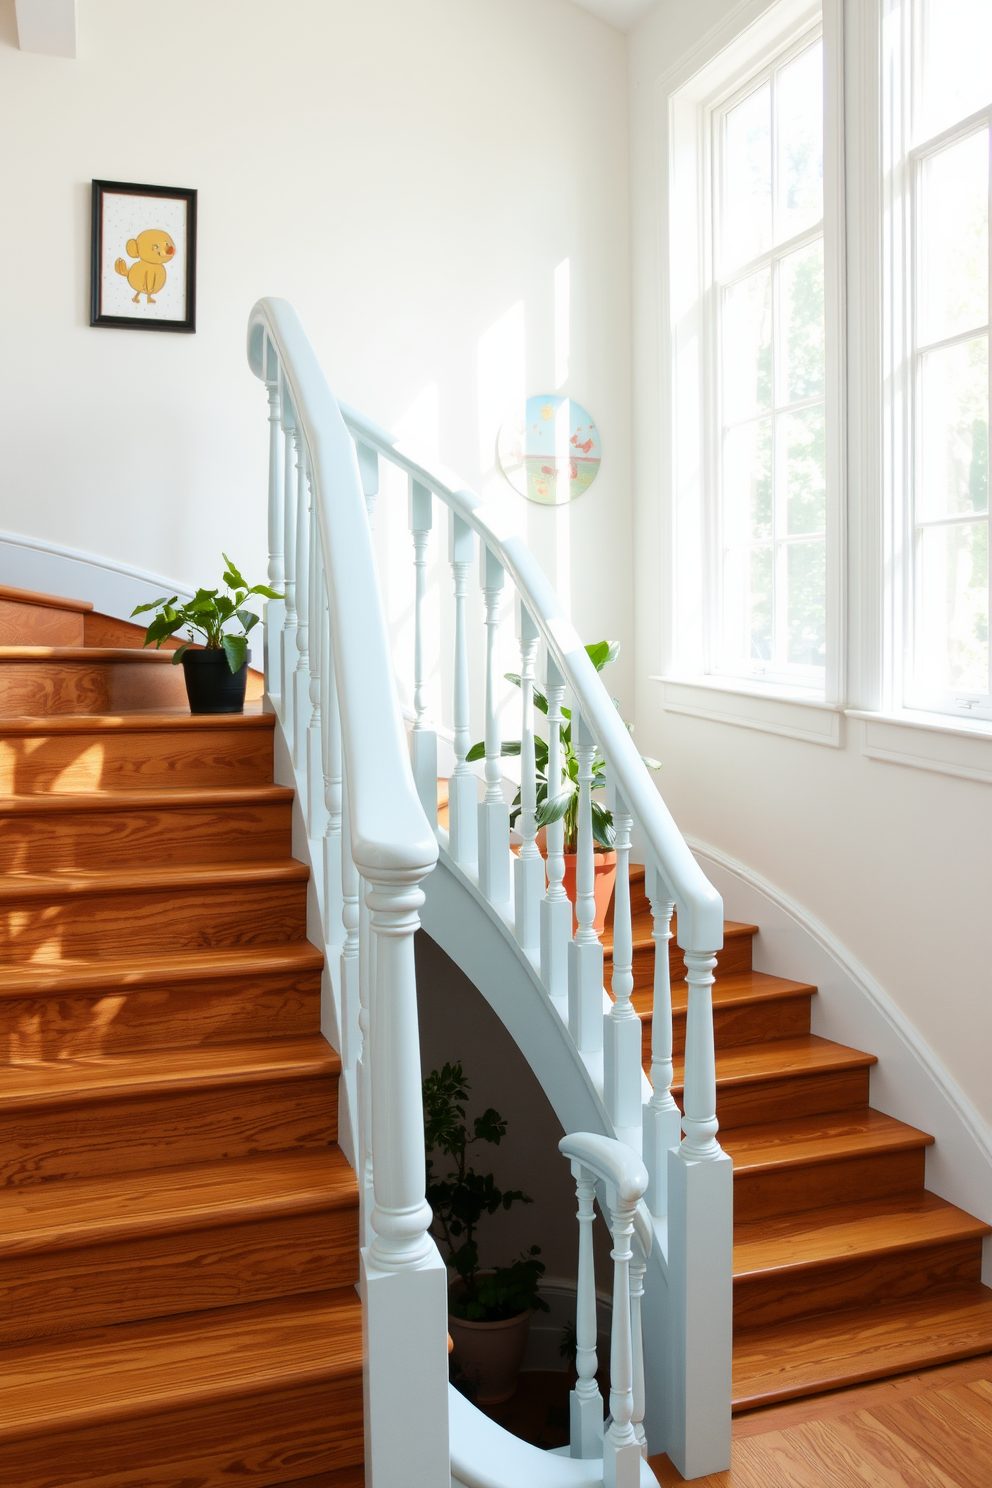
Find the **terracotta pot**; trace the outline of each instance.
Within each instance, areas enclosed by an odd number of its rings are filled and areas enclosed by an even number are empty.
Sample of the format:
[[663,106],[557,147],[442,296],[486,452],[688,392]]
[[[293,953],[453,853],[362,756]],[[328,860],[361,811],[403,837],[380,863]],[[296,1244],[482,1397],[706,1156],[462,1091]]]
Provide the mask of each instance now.
[[449,1314],[448,1324],[454,1353],[462,1372],[475,1390],[475,1402],[481,1406],[495,1405],[510,1399],[515,1391],[528,1340],[532,1311],[526,1310],[508,1319],[494,1322],[466,1320]]

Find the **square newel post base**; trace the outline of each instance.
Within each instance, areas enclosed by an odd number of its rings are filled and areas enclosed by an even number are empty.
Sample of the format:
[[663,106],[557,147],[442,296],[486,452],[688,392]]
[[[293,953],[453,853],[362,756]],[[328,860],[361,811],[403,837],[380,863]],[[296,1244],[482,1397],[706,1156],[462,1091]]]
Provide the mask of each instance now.
[[635,1129],[639,1127],[642,1107],[641,1092],[641,1071],[642,1025],[637,1015],[618,1019],[610,1013],[603,1015],[604,1083],[604,1104],[616,1129]]
[[681,1139],[681,1115],[674,1103],[670,1108],[658,1110],[647,1103],[642,1106],[642,1157],[649,1175],[649,1185],[645,1195],[645,1201],[652,1216],[663,1217],[668,1214],[668,1152],[679,1146]]
[[509,824],[509,806],[503,802],[484,801],[478,805],[478,869],[480,890],[491,904],[509,903],[512,897],[510,873]]
[[469,772],[462,774],[454,773],[449,780],[449,851],[457,863],[464,868],[476,869],[478,854],[478,780],[474,774]]
[[542,980],[550,996],[565,1003],[568,997],[568,952],[571,941],[572,907],[566,896],[559,899],[543,898],[540,908],[540,952]]
[[545,887],[545,862],[539,855],[531,858],[518,855],[513,863],[516,936],[519,944],[526,950],[537,950],[540,943],[540,910]]
[[668,1454],[684,1478],[691,1479],[728,1470],[731,1461],[733,1165],[729,1156],[721,1152],[714,1160],[684,1161],[676,1149],[668,1154],[668,1185],[669,1291],[671,1300],[673,1409]]
[[378,1267],[364,1248],[361,1254],[360,1292],[363,1304],[365,1471],[369,1482],[387,1488],[416,1484],[420,1488],[450,1488],[448,1411],[447,1272],[437,1250],[419,1267],[389,1272]]
[[273,700],[281,699],[282,689],[282,629],[285,622],[285,603],[282,599],[267,601],[264,608],[264,660],[266,689]]
[[616,1449],[608,1438],[604,1441],[603,1464],[603,1478],[604,1488],[639,1488],[641,1477],[642,1456],[638,1444],[628,1445]]
[[598,1387],[594,1394],[586,1398],[580,1397],[575,1389],[570,1391],[569,1400],[570,1422],[570,1454],[573,1458],[594,1459],[603,1456],[604,1420],[604,1405]]
[[597,1053],[603,1048],[603,978],[604,956],[602,943],[596,939],[586,942],[571,940],[568,949],[568,1025],[576,1046],[583,1053]]

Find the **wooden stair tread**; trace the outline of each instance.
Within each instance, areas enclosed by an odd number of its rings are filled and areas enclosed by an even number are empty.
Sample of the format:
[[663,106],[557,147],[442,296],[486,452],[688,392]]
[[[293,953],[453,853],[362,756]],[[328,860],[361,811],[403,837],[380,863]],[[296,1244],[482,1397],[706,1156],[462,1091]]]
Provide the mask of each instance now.
[[[716,1073],[718,1086],[740,1085],[788,1076],[820,1073],[826,1071],[870,1066],[877,1063],[877,1056],[810,1034],[763,1044],[749,1045],[716,1051]],[[683,1088],[684,1058],[680,1056],[674,1060],[675,1074],[671,1090],[681,1093]]]
[[293,858],[279,860],[241,863],[225,862],[178,867],[131,868],[116,870],[70,870],[40,874],[0,874],[0,902],[39,898],[46,899],[85,895],[153,891],[159,888],[172,889],[304,881],[309,879],[309,867]]
[[0,661],[45,661],[59,663],[86,662],[130,663],[134,662],[173,665],[171,651],[117,647],[31,646],[12,646],[0,645]]
[[[648,948],[654,945],[653,932],[653,920],[650,909],[635,911],[632,917],[633,950]],[[758,925],[742,922],[724,921],[724,941],[735,939],[750,938],[759,932]],[[612,924],[608,923],[601,935],[605,958],[612,959],[613,936],[614,932]],[[673,917],[672,932],[674,937],[677,930],[676,922]]]
[[11,586],[0,584],[0,598],[14,602],[83,613],[92,612],[94,607],[91,602],[75,600]]
[[933,1144],[933,1137],[871,1108],[857,1111],[845,1111],[733,1129],[721,1134],[721,1146],[733,1158],[735,1177],[794,1166],[823,1163],[856,1155],[899,1151]]
[[192,714],[186,709],[138,709],[113,713],[32,715],[3,719],[0,723],[0,738],[102,732],[132,733],[136,732],[193,731],[260,729],[271,732],[275,725],[275,715],[262,712],[257,704],[247,703],[243,714]]
[[322,1292],[86,1331],[55,1341],[47,1339],[12,1345],[0,1350],[0,1374],[4,1381],[5,1409],[0,1425],[0,1442],[163,1412],[362,1373],[361,1302],[352,1287]]
[[220,1044],[189,1048],[181,1047],[136,1054],[86,1057],[7,1066],[0,1087],[0,1111],[57,1107],[141,1093],[145,1095],[275,1081],[340,1073],[340,1057],[320,1034],[302,1038],[262,1040],[229,1045]]
[[301,941],[247,949],[210,948],[194,951],[144,954],[87,961],[39,962],[3,968],[0,997],[17,998],[116,986],[129,991],[156,984],[167,978],[170,982],[203,981],[245,975],[320,970],[324,963],[323,953],[309,942]]
[[8,1189],[3,1200],[4,1231],[0,1238],[0,1257],[43,1251],[64,1250],[87,1245],[253,1221],[282,1215],[315,1213],[358,1206],[357,1177],[338,1146],[334,1146],[302,1152],[285,1152],[76,1180]]
[[965,1239],[979,1238],[992,1233],[992,1226],[970,1215],[927,1190],[881,1198],[736,1223],[734,1235],[734,1279],[818,1265],[835,1260],[851,1259]]
[[122,790],[95,790],[91,792],[13,795],[0,797],[0,817],[84,811],[164,810],[215,806],[231,806],[290,803],[294,797],[293,788],[279,785],[234,786],[191,788],[173,788]]
[[[751,1003],[764,1003],[805,994],[813,995],[817,989],[811,984],[786,979],[755,971],[748,971],[728,974],[716,980],[712,988],[712,1000],[714,1008],[744,1005]],[[631,1000],[642,1021],[650,1020],[653,1014],[653,988],[634,989]],[[684,980],[671,983],[672,1012],[685,1013],[688,1001],[688,983]]]
[[910,1299],[738,1331],[735,1336],[733,1366],[733,1396],[735,1412],[821,1392],[992,1351],[992,1291],[978,1282],[933,1296],[923,1294]]

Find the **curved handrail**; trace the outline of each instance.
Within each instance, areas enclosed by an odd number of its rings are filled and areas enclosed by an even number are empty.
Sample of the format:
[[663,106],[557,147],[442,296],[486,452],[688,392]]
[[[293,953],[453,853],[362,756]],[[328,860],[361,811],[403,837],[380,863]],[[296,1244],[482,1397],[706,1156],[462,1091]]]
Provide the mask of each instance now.
[[578,1132],[565,1135],[559,1142],[559,1150],[566,1158],[579,1163],[602,1181],[608,1184],[616,1191],[618,1199],[625,1205],[635,1205],[644,1195],[649,1181],[647,1169],[637,1153],[627,1144],[595,1133]]
[[427,870],[436,863],[438,848],[415,788],[396,690],[374,555],[354,444],[296,312],[286,300],[265,297],[257,302],[249,316],[248,359],[255,376],[266,382],[265,336],[272,342],[309,452],[314,509],[328,582],[332,645],[340,706],[353,850],[358,868],[404,871]]
[[425,466],[391,434],[345,403],[339,404],[343,421],[357,439],[379,452],[436,495],[472,527],[511,576],[611,766],[625,800],[642,829],[648,845],[679,908],[677,941],[684,950],[713,952],[723,945],[723,900],[699,868],[660,794],[656,790],[631,738],[546,575],[521,538],[512,533],[503,513],[492,507],[442,466]]

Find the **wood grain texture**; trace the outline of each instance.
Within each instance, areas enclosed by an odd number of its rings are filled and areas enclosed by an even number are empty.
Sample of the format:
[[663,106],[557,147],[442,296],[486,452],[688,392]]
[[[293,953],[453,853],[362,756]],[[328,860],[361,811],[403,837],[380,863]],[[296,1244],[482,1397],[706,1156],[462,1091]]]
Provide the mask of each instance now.
[[211,862],[269,860],[291,855],[291,789],[273,786],[229,791],[204,791],[198,802],[195,792],[181,791],[93,793],[73,796],[28,796],[0,802],[0,873],[111,869],[151,865],[180,867]]
[[48,646],[0,646],[0,718],[41,717],[48,715],[107,713],[114,709],[180,706],[187,701],[182,673],[173,666],[168,653],[111,648]]
[[61,606],[44,606],[5,597],[0,590],[0,646],[80,646],[84,644],[85,617],[81,612]]
[[8,585],[0,585],[0,597],[16,602],[77,612],[83,615],[93,610],[92,602],[78,600]]
[[[713,990],[714,1039],[718,1049],[799,1036],[810,1032],[810,1003],[816,989],[809,985],[752,971],[724,975],[715,984]],[[653,1007],[653,978],[649,978],[644,986],[634,992],[632,1002],[642,1023],[642,1063],[650,1072]],[[688,991],[686,981],[672,983],[672,1016],[673,1050],[677,1055],[684,1055]]]
[[[143,649],[146,631],[146,627],[99,613],[93,612],[83,616],[83,638],[81,643],[88,647],[110,647],[136,649]],[[264,693],[264,674],[255,668],[249,667],[246,695],[247,700],[260,700]],[[172,637],[163,641],[160,650],[173,652],[183,643],[181,637]]]
[[[786,1111],[798,1117],[867,1106],[870,1066],[876,1062],[875,1056],[811,1035],[717,1052],[717,1114],[723,1129],[772,1122]],[[672,1096],[681,1104],[684,1061],[676,1058]]]
[[73,794],[79,792],[266,785],[272,784],[272,717],[259,714],[230,715],[223,718],[174,714],[68,716],[41,720],[5,720],[0,730],[0,791],[6,796],[45,793]]

